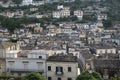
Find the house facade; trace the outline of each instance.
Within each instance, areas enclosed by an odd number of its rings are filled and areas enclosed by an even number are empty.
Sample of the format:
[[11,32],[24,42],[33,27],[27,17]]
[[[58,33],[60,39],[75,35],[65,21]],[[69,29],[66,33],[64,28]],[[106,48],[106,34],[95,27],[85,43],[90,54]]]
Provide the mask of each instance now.
[[83,11],[79,10],[75,10],[77,11],[74,11],[74,16],[77,16],[78,19],[82,20],[83,16]]
[[26,53],[20,53],[18,54],[18,58],[13,57],[11,58],[7,57],[9,58],[6,58],[6,66],[5,69],[6,67],[6,72],[11,75],[18,76],[23,76],[27,74],[25,73],[34,72],[38,72],[43,75],[46,76],[45,68],[46,64],[46,62],[47,54],[41,52],[31,51],[29,54],[29,52],[24,55]]
[[18,44],[10,42],[1,42],[0,45],[0,56],[1,58],[12,57],[17,57],[17,54],[20,50],[20,46]]
[[70,12],[69,7],[65,7],[61,10],[57,11],[54,11],[52,14],[54,19],[55,18],[66,17],[70,16]]
[[76,80],[77,75],[78,77],[78,71],[79,73],[78,68],[78,66],[77,57],[73,56],[50,56],[47,60],[46,66],[47,76],[47,80]]

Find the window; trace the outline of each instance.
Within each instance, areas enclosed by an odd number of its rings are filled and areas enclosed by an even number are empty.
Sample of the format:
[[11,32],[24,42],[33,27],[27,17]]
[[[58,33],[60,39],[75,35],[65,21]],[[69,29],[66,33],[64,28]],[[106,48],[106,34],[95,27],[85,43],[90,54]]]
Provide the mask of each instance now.
[[42,57],[43,56],[39,56],[40,60]]
[[48,66],[48,71],[51,71],[51,66]]
[[17,50],[17,45],[15,45],[15,50]]
[[11,73],[11,75],[14,75],[14,73]]
[[41,70],[43,66],[43,63],[41,62],[37,62],[38,70]]
[[25,70],[28,69],[28,63],[30,62],[26,61],[23,61],[23,66]]
[[72,80],[72,78],[68,78],[67,80]]
[[8,61],[9,69],[13,69],[14,67],[14,61]]
[[14,44],[13,49],[14,50],[16,50],[16,46]]
[[21,76],[21,73],[18,73],[18,76]]
[[10,50],[12,50],[12,47],[10,45]]
[[61,67],[56,67],[56,72],[62,72],[63,70],[63,68]]
[[68,66],[68,72],[71,72],[72,71],[70,66],[69,68]]
[[52,80],[52,78],[50,77],[48,77],[48,80]]
[[28,63],[24,63],[23,66],[24,64],[24,68],[25,70],[28,69]]
[[63,67],[56,67],[56,74],[63,74]]
[[59,78],[58,76],[58,80],[61,80],[60,76]]

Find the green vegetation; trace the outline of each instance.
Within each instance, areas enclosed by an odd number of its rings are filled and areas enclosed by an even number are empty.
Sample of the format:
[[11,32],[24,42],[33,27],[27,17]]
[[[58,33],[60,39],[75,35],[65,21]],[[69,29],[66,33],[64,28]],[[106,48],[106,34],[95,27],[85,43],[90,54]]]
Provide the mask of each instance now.
[[12,0],[12,2],[16,3],[14,4],[18,4],[22,3],[23,0]]
[[23,80],[45,80],[45,78],[41,75],[38,73],[32,72],[34,73],[29,73],[25,76],[24,76]]
[[10,32],[14,32],[13,31],[15,28],[19,28],[20,26],[20,21],[10,18],[6,18],[2,20],[4,21],[1,22],[2,26],[3,26],[9,30]]
[[[12,0],[12,2],[14,2],[15,4],[19,4],[23,1],[21,0]],[[2,2],[5,3],[11,0],[1,0],[0,1],[4,1]]]
[[16,29],[18,29],[24,26],[21,26],[21,24],[25,24],[36,23],[41,23],[41,27],[43,27],[43,29],[46,29],[44,25],[45,24],[51,24],[51,23],[55,25],[57,25],[57,22],[70,21],[76,21],[77,19],[77,17],[76,16],[66,17],[61,18],[57,19],[53,19],[52,17],[44,17],[40,19],[34,18],[26,18],[28,17],[20,18],[9,18],[1,16],[0,15],[0,19],[1,25],[5,28],[6,28],[11,32],[12,32]]
[[[45,28],[44,24],[50,24],[52,23],[56,25],[59,22],[67,21],[71,22],[72,20],[72,22],[81,23],[90,22],[88,21],[93,22],[94,22],[98,19],[97,18],[95,14],[84,15],[83,18],[84,19],[80,21],[76,18],[78,17],[73,16],[73,12],[75,10],[85,8],[85,7],[97,5],[98,3],[90,1],[85,1],[75,0],[75,2],[69,3],[61,3],[55,2],[57,3],[48,4],[37,6],[30,5],[28,6],[23,6],[7,7],[9,8],[1,7],[0,5],[0,12],[6,11],[10,11],[23,10],[24,12],[24,14],[35,14],[33,13],[46,14],[46,13],[51,16],[47,17],[45,17],[40,19],[34,18],[25,18],[27,17],[21,18],[17,18],[19,19],[13,18],[9,18],[0,16],[0,21],[2,26],[6,28],[11,32],[13,32],[16,28],[20,28],[22,27],[21,24],[37,23],[41,23],[41,28],[42,26],[45,30]],[[99,7],[107,7],[107,12],[106,12],[108,15],[108,20],[103,20],[103,25],[104,23],[105,28],[111,27],[113,22],[116,21],[120,21],[120,13],[119,15],[120,11],[120,0],[103,0],[99,3]],[[72,16],[70,17],[65,17],[58,19],[56,19],[52,18],[50,13],[53,13],[51,12],[57,9],[57,5],[60,5],[69,6],[71,10],[71,14]],[[12,0],[14,3],[19,4],[20,4],[22,0]],[[30,8],[38,8],[38,10],[34,11],[30,11]],[[0,0],[1,1],[7,2],[9,0]]]
[[27,24],[32,23],[36,23],[40,22],[40,20],[36,18],[25,18],[27,17],[23,18],[17,18],[19,19],[13,18],[9,18],[1,16],[0,17],[0,21],[2,26],[6,28],[11,32],[13,32],[15,29],[23,27],[20,25],[23,24]]
[[90,21],[95,22],[97,19],[97,17],[93,14],[89,15],[83,15],[83,20],[81,21],[86,22],[88,22]]
[[112,20],[103,20],[103,26],[106,28],[112,27]]
[[120,7],[119,3],[120,5],[120,0],[104,0],[106,1],[101,1],[100,5],[102,6],[106,6],[108,9],[108,17],[113,21],[120,21],[120,17],[119,19],[120,15],[119,12],[120,14]]
[[[40,14],[47,13],[52,12],[52,11],[57,9],[57,5],[59,4],[54,3],[52,4],[48,4],[37,6],[32,5],[26,6],[21,6],[7,7],[8,8],[0,6],[0,12],[5,11],[11,11],[22,10],[26,12],[24,13],[29,13],[28,10],[29,12],[30,8],[38,8],[38,10],[36,12],[42,13]],[[19,4],[21,3],[21,0],[12,0],[14,3]]]
[[0,1],[4,1],[2,2],[5,3],[9,0],[1,0]]
[[17,39],[10,38],[10,42],[16,43],[17,41]]
[[74,21],[78,20],[76,16],[71,16],[69,17],[62,17],[58,19],[56,19],[56,22],[69,21]]
[[29,73],[25,76],[21,77],[9,76],[0,76],[0,80],[47,80],[43,77],[45,76],[43,76],[39,73],[34,72],[30,73]]
[[60,3],[66,6],[72,7],[71,8],[71,10],[76,10],[84,8],[88,6],[92,6],[97,3],[93,1],[85,1],[75,0],[75,2],[69,3]]
[[86,71],[84,72],[75,79],[78,80],[103,80],[100,74],[96,72],[88,73],[90,72]]
[[9,79],[16,80],[24,80],[22,79],[24,78],[20,77],[8,76],[0,76],[0,80],[11,80]]

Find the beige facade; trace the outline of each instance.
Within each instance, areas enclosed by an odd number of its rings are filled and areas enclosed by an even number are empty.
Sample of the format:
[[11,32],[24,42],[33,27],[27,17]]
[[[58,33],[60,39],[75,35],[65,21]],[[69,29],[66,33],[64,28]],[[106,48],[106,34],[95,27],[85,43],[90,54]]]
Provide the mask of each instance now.
[[47,76],[47,80],[76,80],[76,78],[78,75],[78,62],[71,62],[73,61],[69,62],[65,62],[61,61],[63,62],[59,61],[61,62],[55,61],[47,61],[47,62],[46,66],[47,64],[46,68]]
[[1,42],[0,45],[0,58],[10,57],[15,56],[16,56],[16,52],[17,54],[20,50],[20,46],[18,44],[10,42]]
[[78,18],[78,19],[82,20],[83,16],[83,11],[79,10],[75,10],[77,11],[74,11],[74,16],[77,16]]
[[5,59],[0,59],[0,76],[4,71],[5,73],[5,67],[4,69],[5,65],[4,67],[5,61]]
[[96,49],[96,54],[100,54],[111,53],[116,54],[116,49],[114,48],[109,48],[105,49]]
[[35,27],[34,29],[34,33],[37,33],[42,32],[43,28],[41,27]]

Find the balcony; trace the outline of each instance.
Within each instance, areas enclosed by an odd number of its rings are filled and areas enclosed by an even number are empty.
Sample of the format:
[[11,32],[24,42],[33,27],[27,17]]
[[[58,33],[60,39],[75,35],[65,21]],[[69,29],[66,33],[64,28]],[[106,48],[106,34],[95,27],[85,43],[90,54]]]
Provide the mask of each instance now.
[[56,75],[63,75],[63,72],[56,72]]
[[32,69],[9,69],[6,71],[13,72],[39,72],[43,73],[44,71],[44,70]]

